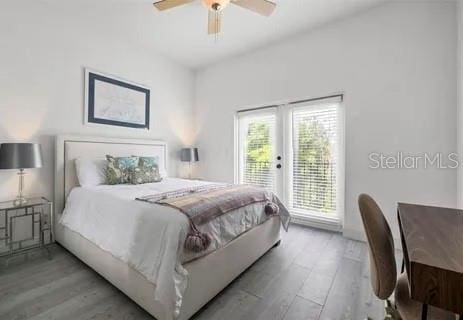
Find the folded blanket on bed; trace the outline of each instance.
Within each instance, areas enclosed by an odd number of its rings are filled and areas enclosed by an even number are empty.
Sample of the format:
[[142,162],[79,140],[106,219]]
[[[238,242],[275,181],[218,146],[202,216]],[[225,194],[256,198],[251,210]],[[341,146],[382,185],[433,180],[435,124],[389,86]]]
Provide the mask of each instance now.
[[184,189],[137,198],[139,200],[169,206],[179,210],[189,218],[190,224],[190,232],[187,236],[185,243],[185,248],[197,252],[205,250],[209,247],[211,240],[208,234],[199,232],[197,227],[206,223],[220,216],[229,212],[252,204],[261,202],[267,216],[280,215],[283,226],[287,231],[290,218],[287,210],[273,193],[269,192],[262,188],[245,185],[213,184],[215,185],[210,185]]

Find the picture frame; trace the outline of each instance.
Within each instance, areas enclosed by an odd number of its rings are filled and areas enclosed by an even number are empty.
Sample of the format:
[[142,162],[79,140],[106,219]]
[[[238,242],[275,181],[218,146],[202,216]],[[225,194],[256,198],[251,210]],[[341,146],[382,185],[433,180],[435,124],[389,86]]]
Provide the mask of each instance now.
[[85,102],[84,123],[87,125],[105,125],[150,130],[150,89],[145,86],[136,83],[112,76],[87,68],[85,68]]

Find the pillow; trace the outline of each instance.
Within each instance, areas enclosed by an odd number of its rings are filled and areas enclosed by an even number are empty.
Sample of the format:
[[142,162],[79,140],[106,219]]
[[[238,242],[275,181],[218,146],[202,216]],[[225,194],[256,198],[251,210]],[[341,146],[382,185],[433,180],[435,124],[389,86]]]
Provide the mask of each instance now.
[[107,167],[105,173],[105,180],[106,184],[112,185],[119,184],[125,184],[130,183],[129,178],[129,171],[137,167],[139,161],[138,157],[114,157],[110,155],[107,155]]
[[139,158],[139,164],[138,162],[139,167],[152,167],[156,165],[157,167],[159,164],[159,156],[151,157],[146,157],[142,156],[137,158]]
[[167,173],[165,170],[159,169],[159,156],[139,156],[139,166],[142,167],[151,167],[155,165],[158,167],[159,175],[160,173],[161,178],[163,178],[167,177]]
[[102,159],[78,158],[73,161],[75,161],[76,173],[80,186],[84,187],[100,185],[105,183],[105,172],[107,165],[107,160]]
[[135,184],[141,184],[148,183],[159,182],[163,179],[162,178],[159,173],[159,170],[157,165],[153,165],[155,166],[144,167],[140,166],[133,168],[132,167],[129,171],[129,179],[130,183]]

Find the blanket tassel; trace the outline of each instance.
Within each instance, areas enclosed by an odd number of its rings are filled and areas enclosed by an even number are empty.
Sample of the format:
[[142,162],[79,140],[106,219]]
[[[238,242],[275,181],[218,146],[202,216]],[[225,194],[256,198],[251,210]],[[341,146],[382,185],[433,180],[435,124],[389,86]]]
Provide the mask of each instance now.
[[186,249],[197,253],[200,252],[204,251],[209,247],[211,243],[211,239],[209,235],[208,234],[199,232],[192,224],[190,227],[191,228],[191,232],[187,235],[185,242],[185,247]]
[[279,212],[279,206],[272,202],[267,202],[264,208],[264,211],[267,216],[273,216],[278,214]]

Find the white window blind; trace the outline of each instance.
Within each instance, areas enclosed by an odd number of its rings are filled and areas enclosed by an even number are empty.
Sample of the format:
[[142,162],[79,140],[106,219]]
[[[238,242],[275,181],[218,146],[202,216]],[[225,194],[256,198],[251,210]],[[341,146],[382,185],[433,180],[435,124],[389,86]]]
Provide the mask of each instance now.
[[293,109],[292,116],[292,190],[290,194],[290,207],[296,212],[310,215],[323,216],[330,218],[337,218],[338,200],[339,155],[340,133],[340,103],[321,103],[314,105],[301,106]]
[[276,181],[275,180],[274,159],[276,115],[273,113],[257,114],[245,114],[239,115],[238,121],[239,131],[239,158],[240,163],[239,174],[239,183],[248,184],[260,186],[272,191],[275,190]]

